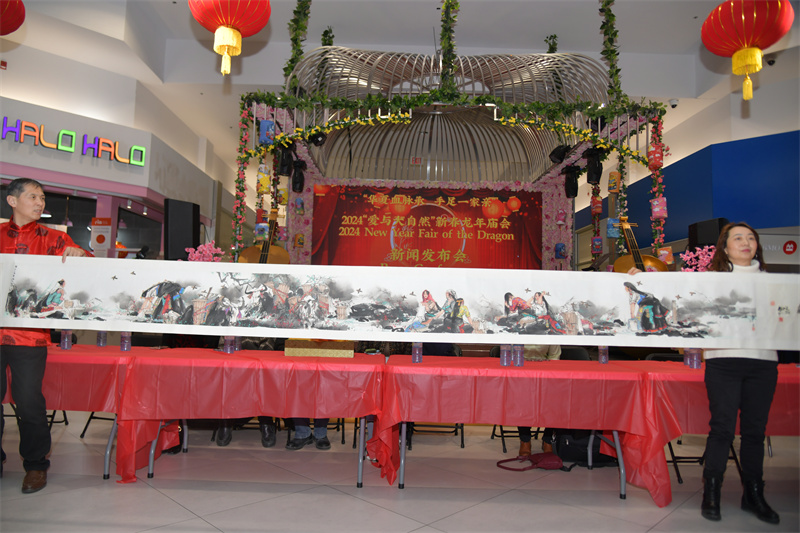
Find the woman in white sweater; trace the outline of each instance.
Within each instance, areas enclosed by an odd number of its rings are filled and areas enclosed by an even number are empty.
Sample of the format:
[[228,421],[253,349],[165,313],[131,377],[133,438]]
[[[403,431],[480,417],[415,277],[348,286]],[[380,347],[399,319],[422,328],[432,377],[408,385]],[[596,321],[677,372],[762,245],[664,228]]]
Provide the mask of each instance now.
[[[705,451],[704,477],[704,493],[701,509],[702,516],[710,520],[720,521],[720,490],[736,428],[737,414],[740,419],[741,446],[740,457],[744,487],[741,508],[755,514],[760,520],[774,524],[779,524],[779,516],[764,500],[763,466],[765,430],[778,376],[778,356],[776,350],[746,349],[710,349],[705,351],[705,379],[711,415],[710,428]],[[709,270],[718,272],[757,273],[765,270],[762,249],[757,232],[746,223],[731,223],[722,228]]]

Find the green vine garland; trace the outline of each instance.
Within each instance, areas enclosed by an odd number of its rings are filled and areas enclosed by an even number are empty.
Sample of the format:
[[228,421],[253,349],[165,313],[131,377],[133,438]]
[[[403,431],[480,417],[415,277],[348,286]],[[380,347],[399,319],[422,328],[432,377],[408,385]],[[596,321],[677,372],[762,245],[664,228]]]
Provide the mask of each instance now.
[[[292,53],[283,70],[285,79],[288,79],[295,67],[301,61],[303,54],[302,44],[307,31],[311,2],[311,0],[298,0],[296,7],[293,13],[293,17],[290,21],[288,26],[292,48]],[[292,81],[292,85],[288,90],[295,90],[297,82],[295,77]]]
[[455,84],[455,61],[456,57],[454,35],[454,27],[457,20],[456,12],[460,9],[458,0],[444,0],[442,8],[440,40],[441,48],[441,80],[440,89],[444,96],[448,98],[455,98],[459,96],[458,90]]

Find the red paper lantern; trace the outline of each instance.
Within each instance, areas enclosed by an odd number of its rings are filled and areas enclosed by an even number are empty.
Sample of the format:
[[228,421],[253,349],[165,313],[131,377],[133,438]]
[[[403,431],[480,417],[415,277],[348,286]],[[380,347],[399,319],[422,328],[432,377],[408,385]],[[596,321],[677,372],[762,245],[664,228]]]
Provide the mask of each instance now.
[[7,35],[14,32],[23,24],[25,17],[25,9],[22,0],[0,0],[0,35]]
[[498,199],[494,198],[488,201],[483,207],[482,210],[484,217],[491,219],[496,219],[501,217],[506,209],[504,203]]
[[405,196],[395,196],[389,204],[388,209],[390,213],[395,216],[405,216],[409,213],[411,209],[411,205],[404,202]]
[[510,197],[506,203],[507,207],[513,212],[514,212],[518,211],[521,207],[521,202],[517,197],[513,196],[511,197]]
[[205,28],[215,34],[214,51],[223,56],[221,71],[223,75],[230,73],[230,57],[239,55],[241,51],[241,42],[243,37],[248,37],[257,33],[267,25],[271,14],[270,0],[189,0],[189,8],[194,18]]
[[703,43],[712,53],[725,57],[732,57],[732,72],[737,75],[745,75],[743,87],[743,96],[746,101],[752,98],[752,83],[748,74],[760,71],[762,66],[763,49],[772,45],[787,33],[791,27],[794,16],[793,8],[787,0],[728,0],[715,8],[709,15],[703,24],[701,34]]
[[314,192],[315,196],[324,196],[330,191],[331,187],[330,185],[315,184],[314,187]]

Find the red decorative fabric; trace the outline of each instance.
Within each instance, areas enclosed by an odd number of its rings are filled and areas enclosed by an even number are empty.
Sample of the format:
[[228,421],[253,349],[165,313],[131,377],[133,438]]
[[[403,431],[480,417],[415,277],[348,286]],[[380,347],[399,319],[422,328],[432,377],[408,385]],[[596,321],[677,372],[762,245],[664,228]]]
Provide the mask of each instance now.
[[[542,206],[541,193],[520,191],[513,193],[512,205],[519,207],[500,218],[506,208],[503,201],[511,201],[511,193],[491,190],[388,188],[335,186],[324,196],[315,196],[312,236],[312,264],[324,265],[377,266],[410,266],[527,269],[542,269]],[[485,202],[492,204],[483,208]]]

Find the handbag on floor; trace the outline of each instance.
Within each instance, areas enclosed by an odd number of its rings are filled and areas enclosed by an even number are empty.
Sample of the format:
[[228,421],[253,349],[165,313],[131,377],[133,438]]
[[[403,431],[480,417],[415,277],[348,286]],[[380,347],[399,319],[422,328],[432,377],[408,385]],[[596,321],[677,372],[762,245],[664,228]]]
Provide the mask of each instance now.
[[[563,463],[561,458],[551,452],[545,452],[524,456],[519,456],[514,458],[497,461],[497,466],[503,469],[515,471],[524,471],[537,468],[547,470],[557,470],[563,468]],[[531,463],[519,468],[506,465],[513,462],[524,463]]]

